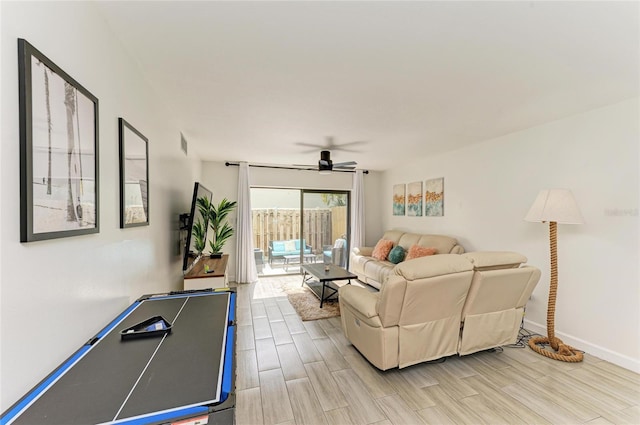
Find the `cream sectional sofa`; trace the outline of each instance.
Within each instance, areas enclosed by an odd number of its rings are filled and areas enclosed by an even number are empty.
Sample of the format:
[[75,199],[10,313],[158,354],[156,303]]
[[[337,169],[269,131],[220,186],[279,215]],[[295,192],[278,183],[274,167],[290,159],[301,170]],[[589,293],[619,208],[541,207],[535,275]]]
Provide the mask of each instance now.
[[[350,256],[350,271],[358,276],[359,280],[376,288],[380,289],[383,282],[391,273],[397,265],[387,261],[380,261],[372,257],[374,247],[356,247],[352,249]],[[391,240],[395,246],[400,245],[407,251],[414,244],[424,247],[436,248],[436,254],[460,254],[464,253],[464,248],[458,244],[456,239],[448,236],[440,235],[430,235],[405,232],[398,230],[389,230],[384,233],[381,239]]]
[[342,328],[347,338],[373,365],[382,370],[397,367],[401,368],[422,362],[456,354],[463,355],[516,342],[524,311],[524,307],[540,277],[540,270],[535,267],[521,265],[528,259],[516,252],[474,252],[460,255],[448,254],[427,256],[403,262],[392,268],[380,291],[375,293],[357,285],[345,285],[339,289]]

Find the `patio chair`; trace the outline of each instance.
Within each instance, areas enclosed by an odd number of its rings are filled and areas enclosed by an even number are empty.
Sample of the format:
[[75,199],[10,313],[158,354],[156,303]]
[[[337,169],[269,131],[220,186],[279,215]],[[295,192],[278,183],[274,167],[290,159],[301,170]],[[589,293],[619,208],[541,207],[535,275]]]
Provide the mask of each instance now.
[[342,267],[346,267],[346,251],[347,243],[346,239],[343,235],[342,237],[335,240],[334,245],[327,245],[323,246],[323,259],[325,264],[330,263]]

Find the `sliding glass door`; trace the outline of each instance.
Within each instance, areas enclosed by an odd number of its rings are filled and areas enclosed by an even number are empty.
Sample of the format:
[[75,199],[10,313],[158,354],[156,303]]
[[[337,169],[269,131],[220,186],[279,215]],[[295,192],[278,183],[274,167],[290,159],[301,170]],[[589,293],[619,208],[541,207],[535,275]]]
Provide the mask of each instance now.
[[349,216],[349,191],[324,191],[295,189],[251,188],[252,218],[254,236],[255,260],[259,276],[290,274],[300,273],[300,265],[306,263],[329,262],[346,267],[348,249],[347,244],[349,232],[348,220]]
[[349,191],[336,191],[302,190],[303,229],[302,233],[306,243],[313,247],[317,257],[311,261],[318,261],[334,264],[343,267],[347,266],[349,231]]

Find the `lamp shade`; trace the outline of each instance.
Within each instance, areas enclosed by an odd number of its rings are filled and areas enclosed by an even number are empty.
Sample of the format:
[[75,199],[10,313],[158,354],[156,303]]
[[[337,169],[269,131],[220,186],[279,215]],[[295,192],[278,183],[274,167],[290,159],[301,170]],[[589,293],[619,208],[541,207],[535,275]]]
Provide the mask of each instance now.
[[571,191],[567,189],[548,189],[541,190],[525,217],[525,221],[536,222],[555,222],[565,224],[582,224],[584,221],[576,202]]

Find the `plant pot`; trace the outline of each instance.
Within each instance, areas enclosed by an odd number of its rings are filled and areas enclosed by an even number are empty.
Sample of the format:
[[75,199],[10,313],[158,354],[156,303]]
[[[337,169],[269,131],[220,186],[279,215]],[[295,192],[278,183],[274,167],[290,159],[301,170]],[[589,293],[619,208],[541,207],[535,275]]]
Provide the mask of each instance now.
[[223,253],[212,253],[211,255],[210,253],[210,258],[214,259],[215,258],[222,258]]

